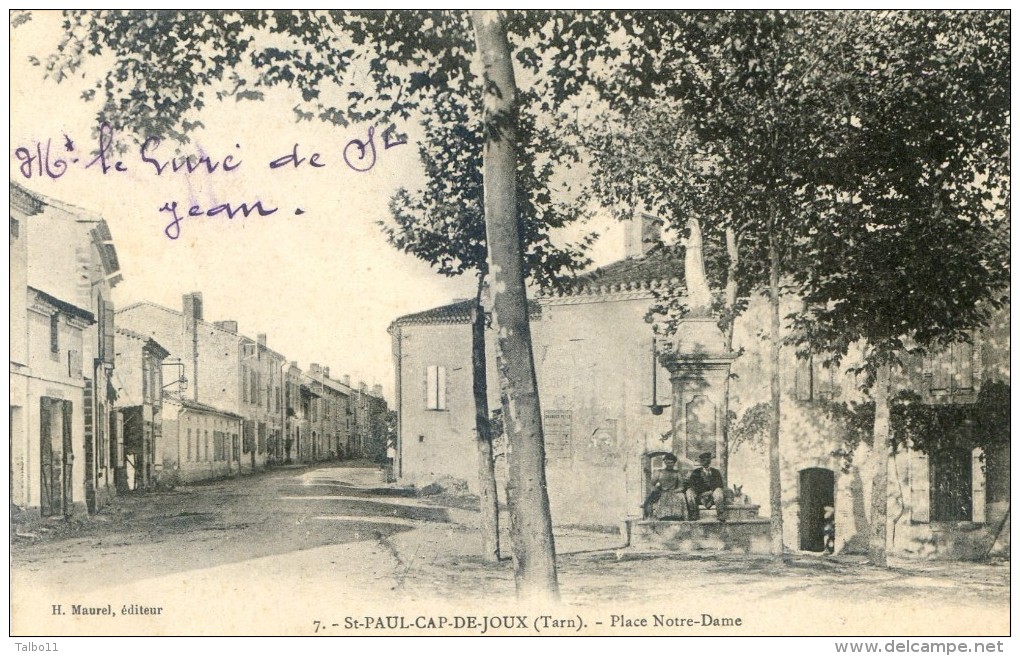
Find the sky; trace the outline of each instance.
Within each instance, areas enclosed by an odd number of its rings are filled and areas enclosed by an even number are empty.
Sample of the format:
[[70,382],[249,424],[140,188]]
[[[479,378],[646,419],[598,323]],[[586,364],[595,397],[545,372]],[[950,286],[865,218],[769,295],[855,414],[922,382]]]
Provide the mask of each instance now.
[[[296,122],[292,110],[298,97],[288,89],[273,90],[262,103],[229,100],[211,105],[200,117],[204,126],[185,147],[166,142],[143,150],[124,135],[111,134],[109,141],[129,146],[124,154],[110,153],[105,174],[99,162],[87,167],[97,146],[95,107],[80,95],[90,77],[79,76],[58,84],[44,77],[45,67],[28,64],[30,55],[42,60],[57,44],[62,33],[59,12],[34,12],[32,20],[11,32],[10,178],[35,192],[102,216],[109,223],[124,277],[113,293],[117,307],[145,300],[179,310],[183,293],[202,292],[206,321],[238,320],[240,332],[251,337],[266,332],[269,346],[305,368],[313,361],[330,367],[332,376],[350,375],[353,383],[381,384],[392,401],[394,375],[388,326],[394,318],[474,295],[473,278],[445,278],[420,261],[387,245],[377,223],[387,217],[389,199],[400,186],[412,188],[422,183],[414,124],[397,126],[408,135],[408,144],[384,148],[379,134],[374,167],[358,172],[344,162],[344,148],[353,140],[367,141],[367,127],[338,128],[318,122]],[[622,228],[607,222],[593,256],[598,265],[623,257]],[[219,165],[214,172],[174,172],[169,165],[157,174],[157,167],[182,154],[204,154]],[[226,203],[234,207],[258,202],[267,215],[229,216],[223,211],[197,218],[185,216],[195,204],[204,212]],[[69,165],[56,180],[40,169],[38,157],[26,166],[23,152],[45,152],[48,143],[51,173],[63,158]],[[269,163],[292,154],[296,146],[301,165],[287,161],[273,169]],[[364,168],[351,147],[346,151],[354,165]],[[172,226],[174,202],[182,222]],[[322,167],[309,165],[315,152]]]

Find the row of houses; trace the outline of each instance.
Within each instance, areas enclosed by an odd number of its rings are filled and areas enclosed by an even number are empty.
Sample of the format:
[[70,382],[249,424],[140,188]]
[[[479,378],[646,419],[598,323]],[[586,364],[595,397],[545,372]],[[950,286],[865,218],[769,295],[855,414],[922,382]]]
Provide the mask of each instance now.
[[[753,298],[734,328],[733,350],[726,349],[715,319],[691,313],[672,339],[657,338],[646,318],[658,287],[693,288],[685,277],[704,268],[698,263],[660,249],[648,250],[655,227],[646,219],[629,225],[627,257],[583,277],[563,292],[537,297],[531,304],[531,333],[545,437],[548,489],[554,524],[616,526],[641,519],[641,505],[649,492],[650,474],[667,451],[677,455],[683,468],[692,469],[700,452],[711,452],[728,485],[736,485],[768,514],[768,455],[761,438],[731,439],[724,425],[751,427],[770,399],[768,345],[762,330],[770,324],[766,301]],[[961,409],[945,415],[955,424],[943,429],[961,437],[957,444],[932,452],[902,448],[889,463],[889,541],[893,552],[918,555],[971,556],[989,547],[1009,509],[1010,490],[1008,426],[1005,435],[974,436],[982,427],[967,410],[983,399],[982,390],[1009,389],[1009,316],[1007,310],[986,330],[940,354],[907,362],[895,388],[915,391],[926,405]],[[852,356],[837,370],[785,348],[782,357],[782,432],[780,440],[785,543],[796,550],[821,551],[826,508],[834,508],[838,549],[852,550],[867,543],[872,473],[867,444],[845,454],[846,430],[831,418],[832,402],[863,401]],[[461,478],[474,490],[478,481],[474,458],[474,409],[471,358],[471,300],[399,317],[390,325],[395,365],[399,479],[406,484],[422,484],[443,477]],[[493,334],[487,334],[489,405],[499,408]],[[797,299],[787,299],[783,316],[796,309]]]
[[11,343],[10,374],[11,508],[47,516],[97,511],[118,493],[253,472],[268,466],[365,457],[383,457],[390,415],[380,386],[352,385],[349,376],[332,377],[328,367],[313,363],[305,370],[268,345],[265,333],[250,337],[240,332],[236,320],[206,321],[201,292],[185,293],[179,310],[144,301],[115,309],[112,290],[123,278],[107,223],[100,217],[34,193],[12,182],[10,209],[10,297]]

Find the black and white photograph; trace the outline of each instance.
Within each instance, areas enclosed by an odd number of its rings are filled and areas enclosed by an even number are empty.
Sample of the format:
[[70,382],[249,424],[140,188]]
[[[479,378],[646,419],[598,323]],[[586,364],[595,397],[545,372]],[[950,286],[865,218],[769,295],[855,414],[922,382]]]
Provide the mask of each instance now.
[[[473,637],[520,649],[510,637],[671,636],[665,648],[759,649],[771,638],[791,653],[1004,653],[1011,644],[1010,242],[1011,14],[1008,9],[607,9],[10,10],[9,354],[10,646],[14,651],[80,651],[59,640],[100,635],[111,650],[137,636],[347,638]],[[313,643],[332,654],[348,643]]]

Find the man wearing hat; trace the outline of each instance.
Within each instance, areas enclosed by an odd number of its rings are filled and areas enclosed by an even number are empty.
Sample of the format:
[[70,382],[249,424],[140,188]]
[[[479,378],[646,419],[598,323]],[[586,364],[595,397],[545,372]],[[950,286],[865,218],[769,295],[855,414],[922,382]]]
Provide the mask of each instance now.
[[714,506],[717,510],[717,517],[723,520],[722,511],[724,497],[722,476],[719,470],[711,466],[712,455],[709,451],[700,454],[698,458],[699,466],[692,471],[687,481],[686,495],[689,508],[689,513],[692,519],[698,519],[698,503],[708,509]]

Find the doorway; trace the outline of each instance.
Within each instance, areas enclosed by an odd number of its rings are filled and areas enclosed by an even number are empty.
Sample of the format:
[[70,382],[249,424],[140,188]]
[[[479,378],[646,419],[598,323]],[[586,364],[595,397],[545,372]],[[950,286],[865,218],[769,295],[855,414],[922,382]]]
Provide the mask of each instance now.
[[832,470],[821,468],[807,468],[799,472],[800,540],[800,550],[819,552],[824,551],[823,527],[825,523],[825,506],[834,507],[835,476]]
[[40,398],[40,512],[43,516],[70,515],[72,500],[72,470],[73,462],[71,429],[72,425],[72,405],[70,401],[45,397]]

